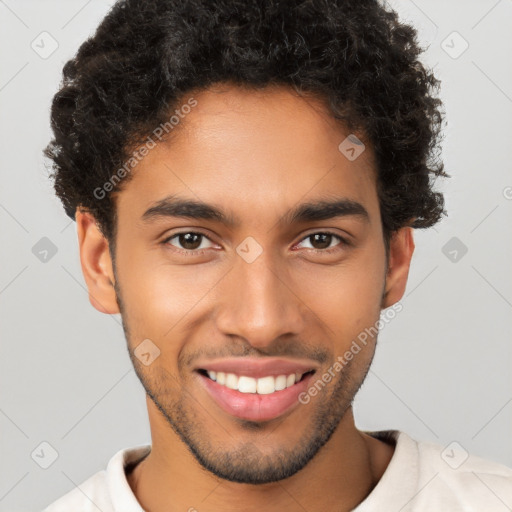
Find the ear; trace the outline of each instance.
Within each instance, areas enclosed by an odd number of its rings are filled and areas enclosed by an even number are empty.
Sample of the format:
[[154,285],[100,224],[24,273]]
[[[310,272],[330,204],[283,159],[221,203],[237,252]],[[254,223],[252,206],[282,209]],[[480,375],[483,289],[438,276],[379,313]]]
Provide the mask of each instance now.
[[110,314],[116,314],[120,312],[117,302],[114,287],[114,278],[113,267],[109,250],[109,246],[108,242],[99,229],[95,219],[90,213],[76,209],[76,218],[79,246],[81,265],[85,281],[88,289],[90,302],[94,308],[103,313]]
[[389,259],[386,277],[385,291],[383,296],[382,305],[383,309],[391,306],[397,302],[402,298],[406,288],[411,259],[415,247],[413,237],[413,229],[409,227],[404,227],[394,232],[390,238]]

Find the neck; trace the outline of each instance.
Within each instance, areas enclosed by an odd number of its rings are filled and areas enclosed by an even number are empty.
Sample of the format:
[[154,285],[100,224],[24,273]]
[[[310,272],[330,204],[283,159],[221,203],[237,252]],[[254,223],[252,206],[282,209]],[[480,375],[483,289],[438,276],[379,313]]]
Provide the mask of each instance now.
[[128,476],[130,486],[144,510],[155,512],[170,512],[196,509],[204,512],[240,510],[241,504],[246,512],[265,510],[271,512],[286,510],[290,512],[302,512],[306,510],[325,510],[350,511],[365,499],[381,478],[393,454],[394,447],[356,430],[351,406],[347,411],[338,427],[329,440],[303,469],[287,479],[272,483],[259,485],[241,484],[220,479],[203,468],[181,440],[168,425],[152,403],[148,399],[152,437],[152,451]]

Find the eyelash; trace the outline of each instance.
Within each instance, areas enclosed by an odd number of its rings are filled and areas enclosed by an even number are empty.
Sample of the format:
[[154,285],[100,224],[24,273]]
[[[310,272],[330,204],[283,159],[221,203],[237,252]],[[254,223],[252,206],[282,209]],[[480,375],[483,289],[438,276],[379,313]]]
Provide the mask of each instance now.
[[[328,231],[319,231],[311,233],[302,238],[299,243],[312,237],[317,234],[321,234],[330,235],[338,239],[341,243],[334,246],[328,249],[307,249],[314,253],[331,254],[340,250],[342,250],[342,246],[350,246],[351,244],[347,239],[337,234],[327,230]],[[188,256],[202,255],[203,253],[209,249],[200,249],[189,250],[177,248],[168,243],[169,241],[181,235],[188,234],[193,234],[198,235],[211,241],[208,236],[200,232],[190,231],[183,231],[174,234],[168,237],[161,242],[162,244],[167,246],[171,245],[173,247],[172,250],[181,254]]]

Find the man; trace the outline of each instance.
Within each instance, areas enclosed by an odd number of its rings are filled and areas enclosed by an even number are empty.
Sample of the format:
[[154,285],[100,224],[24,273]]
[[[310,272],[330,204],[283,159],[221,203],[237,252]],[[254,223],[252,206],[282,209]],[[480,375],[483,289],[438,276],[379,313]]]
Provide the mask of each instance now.
[[376,347],[380,313],[387,308],[400,308],[414,247],[412,229],[433,226],[444,213],[443,196],[432,188],[435,177],[447,175],[433,156],[441,126],[440,100],[432,95],[439,82],[419,62],[414,28],[400,23],[395,14],[372,0],[245,1],[207,0],[124,0],[116,3],[96,32],[65,66],[63,83],[52,104],[52,126],[55,136],[45,153],[54,163],[55,188],[69,216],[76,219],[82,268],[92,305],[105,314],[121,313],[130,357],[146,392],[152,445],[124,449],[113,457],[106,468],[47,508],[46,512],[69,511],[293,511],[503,510],[512,504],[512,469],[472,456],[455,470],[441,459],[442,446],[417,441],[397,430],[366,432],[356,429],[351,403],[368,372]]

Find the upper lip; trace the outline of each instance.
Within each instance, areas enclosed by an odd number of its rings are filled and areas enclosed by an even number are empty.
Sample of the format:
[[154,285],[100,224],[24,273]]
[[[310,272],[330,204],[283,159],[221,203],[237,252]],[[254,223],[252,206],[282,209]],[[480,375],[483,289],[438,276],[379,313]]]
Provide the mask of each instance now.
[[270,376],[289,375],[293,373],[303,374],[317,369],[317,365],[309,361],[266,357],[254,358],[255,357],[247,358],[236,357],[216,360],[202,363],[196,366],[195,370],[202,370],[229,373],[256,378]]

